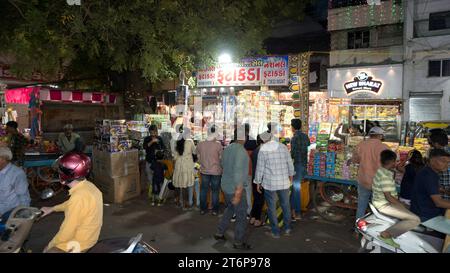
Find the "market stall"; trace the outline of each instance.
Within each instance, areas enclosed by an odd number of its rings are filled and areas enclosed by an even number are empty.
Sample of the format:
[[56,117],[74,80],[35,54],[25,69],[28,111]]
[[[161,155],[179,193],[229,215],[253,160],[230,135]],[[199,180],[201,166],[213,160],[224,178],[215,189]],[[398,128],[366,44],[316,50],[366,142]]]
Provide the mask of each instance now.
[[207,133],[205,123],[215,123],[221,130],[224,142],[228,142],[231,138],[236,124],[249,123],[251,128],[250,136],[254,138],[259,134],[267,130],[267,123],[276,121],[281,127],[279,137],[291,138],[292,134],[290,128],[290,121],[294,116],[294,109],[292,105],[292,92],[288,89],[289,83],[289,56],[269,56],[265,57],[244,59],[241,63],[220,65],[199,71],[197,75],[197,85],[198,89],[193,91],[193,116],[198,121],[200,116],[204,122],[195,123],[194,132],[196,139],[205,139]]
[[[69,123],[74,125],[74,131],[80,134],[86,146],[85,153],[91,155],[95,123],[95,119],[101,117],[113,117],[120,116],[121,109],[116,95],[97,92],[67,91],[43,87],[29,87],[24,88],[5,90],[5,97],[8,108],[12,111],[6,111],[6,115],[2,119],[2,128],[6,122],[13,120],[19,123],[19,129],[29,141],[25,150],[23,166],[25,167],[32,189],[38,194],[44,189],[50,186],[57,191],[61,189],[57,175],[52,166],[61,153],[56,143],[58,136],[63,130],[64,125]],[[3,141],[8,144],[8,138],[5,134],[0,132]]]

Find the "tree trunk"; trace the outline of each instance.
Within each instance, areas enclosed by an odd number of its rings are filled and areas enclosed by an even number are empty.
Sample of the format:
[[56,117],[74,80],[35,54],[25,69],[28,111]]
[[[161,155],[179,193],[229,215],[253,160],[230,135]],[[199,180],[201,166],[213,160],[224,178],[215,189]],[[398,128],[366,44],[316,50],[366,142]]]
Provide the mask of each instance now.
[[124,101],[125,119],[132,119],[137,114],[150,113],[150,109],[149,105],[147,101],[147,97],[152,94],[152,83],[141,77],[141,72],[137,71],[127,72],[120,73],[114,72],[110,73],[111,89],[112,92],[116,92],[122,94]]

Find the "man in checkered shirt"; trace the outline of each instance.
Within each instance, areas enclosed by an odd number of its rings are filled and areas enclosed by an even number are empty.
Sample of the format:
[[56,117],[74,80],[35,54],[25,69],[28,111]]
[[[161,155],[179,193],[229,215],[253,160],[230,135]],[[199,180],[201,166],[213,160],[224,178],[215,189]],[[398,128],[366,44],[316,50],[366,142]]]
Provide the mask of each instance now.
[[275,238],[280,238],[280,230],[276,213],[276,194],[278,196],[283,213],[284,233],[287,237],[291,232],[291,228],[290,224],[291,220],[289,189],[292,184],[293,177],[295,173],[292,159],[288,148],[284,145],[275,140],[271,133],[266,132],[260,135],[261,139],[265,142],[261,147],[259,152],[254,183],[258,184],[258,192],[261,192],[262,187],[264,190],[264,194],[268,207],[268,214],[272,232],[268,234]]
[[[450,152],[450,149],[448,145],[448,138],[447,133],[443,130],[439,129],[435,129],[430,131],[431,133],[429,139],[430,145],[434,148],[447,150],[445,151]],[[441,190],[443,199],[450,200],[450,165],[447,171],[446,171],[439,173]]]

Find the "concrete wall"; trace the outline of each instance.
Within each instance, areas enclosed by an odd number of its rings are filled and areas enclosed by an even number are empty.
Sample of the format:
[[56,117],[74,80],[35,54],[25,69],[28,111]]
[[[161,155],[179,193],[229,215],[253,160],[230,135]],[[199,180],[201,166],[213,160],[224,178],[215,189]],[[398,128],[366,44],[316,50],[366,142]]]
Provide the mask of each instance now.
[[409,99],[412,92],[421,92],[425,95],[437,94],[442,92],[441,107],[441,119],[445,119],[450,120],[450,77],[428,77],[428,60],[450,59],[450,30],[428,31],[429,12],[450,11],[450,2],[447,0],[433,0],[429,1],[411,0],[406,2],[404,44],[405,44],[404,53],[404,86],[403,95],[405,102],[404,116],[407,121],[409,118]]
[[450,11],[450,1],[446,0],[430,0],[426,1],[420,0],[409,0],[407,5],[410,5],[412,1],[414,5],[414,24],[415,30],[414,37],[421,37],[441,35],[450,35],[450,29],[428,31],[429,23],[429,15],[430,13],[446,11]]
[[330,51],[330,67],[341,66],[374,65],[383,64],[398,63],[402,62],[403,58],[403,46],[391,46],[393,47],[370,48],[362,49],[342,50]]

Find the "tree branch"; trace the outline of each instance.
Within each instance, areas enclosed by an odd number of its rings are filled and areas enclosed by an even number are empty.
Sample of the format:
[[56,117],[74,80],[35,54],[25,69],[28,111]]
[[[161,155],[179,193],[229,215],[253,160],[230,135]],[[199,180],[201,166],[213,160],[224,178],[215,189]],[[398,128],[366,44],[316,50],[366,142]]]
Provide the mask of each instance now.
[[8,0],[8,2],[16,8],[22,17],[23,19],[27,20],[22,11],[21,10],[13,0]]

